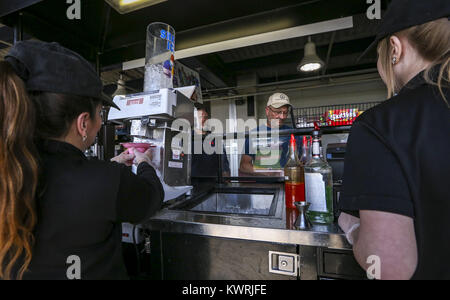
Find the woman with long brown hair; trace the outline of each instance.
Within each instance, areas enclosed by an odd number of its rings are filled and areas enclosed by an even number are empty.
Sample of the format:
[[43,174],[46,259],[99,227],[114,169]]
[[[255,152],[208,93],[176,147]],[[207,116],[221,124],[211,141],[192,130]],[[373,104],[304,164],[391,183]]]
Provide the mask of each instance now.
[[375,44],[378,48],[378,70],[387,87],[390,99],[363,114],[354,125],[349,138],[345,162],[344,187],[340,202],[342,212],[339,222],[353,248],[356,259],[372,278],[381,279],[450,279],[450,271],[448,262],[450,226],[450,161],[448,156],[450,149],[450,20],[450,4],[448,0],[393,0],[381,23]]
[[[101,125],[102,105],[115,106],[113,102],[102,94],[102,83],[90,64],[79,55],[55,43],[46,43],[35,41],[18,42],[0,64],[0,279],[128,279],[121,253],[121,222],[139,223],[159,210],[164,196],[163,188],[151,164],[149,153],[143,154],[135,151],[133,155],[123,153],[111,162],[89,161],[84,155],[84,151],[93,143]],[[138,167],[138,175],[134,175],[125,165],[133,158]],[[69,269],[75,256],[78,270]]]
[[[34,142],[34,130],[35,110],[28,98],[23,82],[14,72],[11,66],[4,62],[0,62],[0,120],[1,124],[0,139],[0,268],[0,278],[9,278],[12,269],[19,258],[24,257],[24,262],[19,271],[19,277],[21,277],[29,264],[32,256],[33,230],[37,220],[35,205],[35,197],[38,180],[38,169],[37,152]],[[9,101],[5,99],[22,99],[25,101]]]

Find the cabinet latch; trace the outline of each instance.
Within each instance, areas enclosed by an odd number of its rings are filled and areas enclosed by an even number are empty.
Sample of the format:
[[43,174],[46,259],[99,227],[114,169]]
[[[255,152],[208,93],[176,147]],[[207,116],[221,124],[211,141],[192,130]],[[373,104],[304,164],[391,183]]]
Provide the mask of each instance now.
[[269,272],[271,273],[280,274],[284,275],[297,277],[299,273],[300,258],[297,254],[277,252],[273,251],[269,251]]

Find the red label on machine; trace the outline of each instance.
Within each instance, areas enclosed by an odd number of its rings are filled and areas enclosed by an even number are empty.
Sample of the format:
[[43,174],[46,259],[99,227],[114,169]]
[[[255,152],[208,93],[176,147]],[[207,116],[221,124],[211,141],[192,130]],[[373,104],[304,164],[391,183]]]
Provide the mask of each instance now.
[[126,105],[129,106],[134,105],[143,104],[144,100],[144,98],[140,98],[138,99],[134,99],[128,100]]

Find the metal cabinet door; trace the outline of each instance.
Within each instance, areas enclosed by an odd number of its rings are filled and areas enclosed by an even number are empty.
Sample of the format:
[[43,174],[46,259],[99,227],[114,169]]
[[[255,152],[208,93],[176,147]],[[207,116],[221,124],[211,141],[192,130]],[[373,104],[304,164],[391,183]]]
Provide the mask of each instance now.
[[152,237],[152,268],[155,279],[188,280],[297,280],[299,276],[286,276],[269,272],[269,251],[297,254],[297,246],[280,244],[201,236],[184,234],[151,232],[153,236],[160,233],[160,239]]

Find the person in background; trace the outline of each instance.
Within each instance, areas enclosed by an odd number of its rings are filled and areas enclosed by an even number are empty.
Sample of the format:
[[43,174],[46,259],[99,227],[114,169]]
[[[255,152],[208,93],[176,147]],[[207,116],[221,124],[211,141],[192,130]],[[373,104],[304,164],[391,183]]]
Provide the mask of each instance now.
[[[245,153],[241,159],[239,172],[241,176],[277,176],[284,167],[287,161],[289,136],[281,136],[276,139],[272,139],[268,141],[261,139],[250,137],[245,139]],[[258,132],[264,135],[270,133],[271,129],[280,130],[292,129],[290,126],[283,125],[283,121],[288,117],[291,107],[290,101],[288,96],[282,93],[274,93],[269,99],[265,111],[267,119],[266,125],[261,126],[256,129],[254,133]],[[277,172],[268,172],[273,170]]]
[[[121,222],[138,223],[145,220],[160,209],[164,196],[163,188],[151,164],[151,158],[147,155],[134,151],[134,155],[123,153],[110,162],[90,161],[82,154],[93,142],[101,127],[102,105],[117,106],[102,94],[102,82],[90,64],[79,55],[55,43],[47,43],[36,41],[26,41],[15,44],[0,65],[0,279],[62,279],[128,279],[121,251]],[[135,176],[125,164],[131,159],[139,166]],[[71,273],[69,269],[74,262],[78,262],[79,270]]]
[[[222,177],[230,177],[230,170],[228,158],[224,146],[223,149],[223,153],[215,153],[209,154],[205,153],[203,145],[205,141],[205,138],[212,132],[206,131],[205,124],[209,117],[205,106],[201,104],[196,104],[197,118],[197,128],[195,128],[194,133],[199,138],[194,138],[191,173],[191,177],[218,177],[219,165],[220,159],[222,159]],[[203,144],[201,146],[202,152],[197,154],[194,149],[200,149],[200,147],[195,147],[195,142]],[[211,148],[215,148],[216,139],[212,139],[210,143]]]
[[450,146],[450,23],[450,2],[446,0],[393,0],[390,5],[381,23],[375,43],[378,47],[378,70],[388,89],[390,99],[360,116],[353,126],[348,142],[345,164],[343,190],[340,201],[340,208],[343,212],[339,219],[339,224],[351,244],[357,261],[366,271],[370,266],[371,275],[378,279],[450,279],[450,270],[448,262],[450,227],[450,161],[448,157]]

